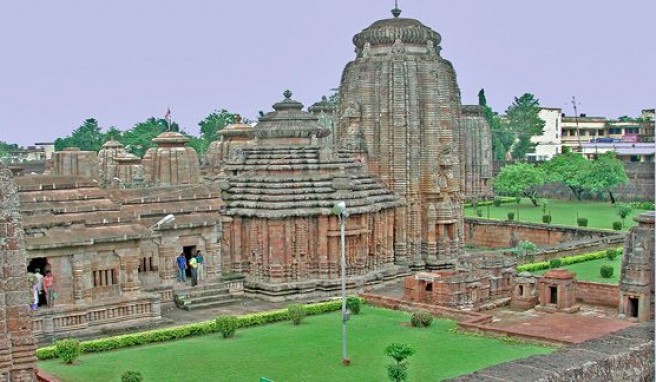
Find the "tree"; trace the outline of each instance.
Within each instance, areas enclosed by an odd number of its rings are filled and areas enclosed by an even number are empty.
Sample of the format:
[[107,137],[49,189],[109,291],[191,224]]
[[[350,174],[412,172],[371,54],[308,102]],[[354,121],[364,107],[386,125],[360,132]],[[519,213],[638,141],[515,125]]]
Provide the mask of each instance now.
[[9,152],[14,151],[19,149],[19,147],[17,144],[13,144],[7,143],[3,141],[0,141],[0,158],[2,158],[6,157],[9,153]]
[[624,228],[625,220],[625,218],[629,216],[629,215],[632,211],[632,208],[630,204],[624,203],[618,203],[614,206],[617,210],[617,214],[622,220],[622,228]]
[[556,155],[548,161],[541,165],[545,172],[547,177],[547,182],[558,182],[563,184],[571,190],[578,200],[582,200],[582,194],[586,189],[586,185],[592,162],[586,159],[579,154],[564,149],[562,153]]
[[507,122],[509,130],[515,134],[516,140],[512,147],[512,155],[514,159],[524,159],[526,154],[534,151],[536,144],[531,142],[530,138],[534,136],[538,136],[543,133],[545,122],[539,116],[540,107],[539,106],[539,100],[535,99],[533,94],[525,93],[519,98],[515,97],[513,104],[506,111]]
[[406,344],[398,343],[393,343],[385,348],[385,354],[395,360],[397,364],[391,364],[387,366],[388,376],[393,382],[402,382],[407,380],[408,376],[407,368],[408,364],[404,360],[415,353],[415,350]]
[[[145,121],[139,122],[131,129],[124,132],[119,139],[120,142],[125,145],[126,151],[138,156],[142,157],[149,148],[156,145],[151,140],[169,129],[168,123],[165,119],[152,117]],[[171,125],[171,131],[179,131],[179,127],[177,123],[173,122]]]
[[208,144],[219,139],[218,132],[228,125],[236,121],[237,114],[228,111],[224,109],[214,111],[203,120],[198,123],[201,133],[201,138],[207,142]]
[[494,187],[499,192],[518,197],[524,196],[529,198],[534,206],[538,207],[538,196],[537,187],[546,183],[546,175],[542,169],[533,165],[526,163],[517,163],[519,164],[508,165],[504,166],[494,180]]
[[478,94],[479,105],[483,107],[483,114],[485,119],[487,120],[490,127],[492,139],[492,148],[494,159],[499,160],[503,160],[506,158],[506,154],[512,145],[515,139],[514,135],[508,128],[507,124],[504,124],[497,114],[487,105],[487,103],[484,89],[481,89]]
[[85,120],[83,124],[75,130],[73,131],[71,135],[64,138],[57,138],[55,141],[55,150],[60,151],[68,147],[76,147],[83,151],[99,151],[105,141],[105,134],[102,133],[97,121],[96,119],[90,118]]
[[599,155],[592,162],[590,166],[590,170],[587,175],[586,189],[593,193],[607,192],[613,205],[616,201],[611,191],[620,184],[626,184],[628,180],[622,161],[618,159],[615,152],[610,151]]

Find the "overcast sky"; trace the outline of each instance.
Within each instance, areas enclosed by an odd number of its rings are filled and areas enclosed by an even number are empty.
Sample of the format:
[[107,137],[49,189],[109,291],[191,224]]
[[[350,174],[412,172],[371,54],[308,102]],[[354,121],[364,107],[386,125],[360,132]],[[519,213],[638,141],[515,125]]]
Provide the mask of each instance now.
[[[287,87],[293,91],[293,97],[308,106],[338,86],[343,68],[354,57],[352,36],[379,19],[390,17],[393,0],[232,0],[132,0],[128,1],[50,0],[15,1],[0,0],[0,140],[26,145],[46,141],[69,134],[87,118],[97,118],[103,128],[114,126],[124,130],[152,116],[162,117],[170,106],[173,118],[189,133],[198,133],[197,123],[214,110],[224,108],[254,119],[258,110],[269,111]],[[461,0],[457,1],[401,0],[402,17],[416,18],[442,35],[442,56],[454,63],[464,104],[477,103],[477,91],[485,87],[488,103],[502,113],[515,97],[527,92],[535,93],[543,106],[563,108],[567,114],[572,114],[571,97],[576,95],[581,113],[611,117],[639,115],[641,109],[654,107],[656,48],[654,21],[656,0],[609,1],[574,0]]]

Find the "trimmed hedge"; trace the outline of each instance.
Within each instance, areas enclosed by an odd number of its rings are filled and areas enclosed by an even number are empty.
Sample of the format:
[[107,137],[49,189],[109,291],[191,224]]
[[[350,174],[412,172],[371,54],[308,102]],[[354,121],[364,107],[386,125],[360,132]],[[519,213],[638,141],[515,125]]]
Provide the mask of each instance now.
[[[107,351],[147,344],[163,342],[220,332],[214,320],[167,328],[92,340],[80,342],[80,350],[81,354]],[[243,328],[277,322],[290,320],[287,308],[238,316],[238,328]],[[306,315],[318,315],[341,310],[341,298],[325,302],[303,305]],[[35,355],[40,360],[57,358],[54,345],[37,349]]]
[[[498,203],[498,205],[511,203],[515,203],[517,198],[513,197],[501,197],[493,200],[479,201],[475,203],[477,207],[481,207],[490,205],[494,205],[497,206],[497,204],[496,203]],[[470,202],[464,204],[465,209],[466,208],[470,208],[474,206],[474,203]]]
[[[577,263],[584,262],[592,260],[601,259],[606,257],[606,250],[602,250],[604,251],[599,251],[581,255],[569,256],[560,258],[560,266],[564,266]],[[516,268],[519,273],[525,271],[532,272],[539,271],[549,269],[551,268],[551,263],[547,261],[542,261],[544,262],[539,262],[520,265]]]

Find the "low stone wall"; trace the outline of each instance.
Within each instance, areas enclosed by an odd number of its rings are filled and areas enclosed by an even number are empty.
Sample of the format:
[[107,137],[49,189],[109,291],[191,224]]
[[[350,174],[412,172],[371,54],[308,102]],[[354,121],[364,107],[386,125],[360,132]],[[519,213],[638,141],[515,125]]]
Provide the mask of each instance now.
[[643,324],[610,334],[606,336],[562,349],[551,354],[534,356],[493,366],[470,374],[446,380],[450,382],[493,382],[497,381],[534,382],[572,382],[576,381],[587,382],[592,381],[615,382],[649,382],[654,381],[654,322],[648,322]]
[[597,283],[578,281],[576,283],[576,300],[587,304],[608,306],[617,308],[619,306],[620,298],[619,285]]

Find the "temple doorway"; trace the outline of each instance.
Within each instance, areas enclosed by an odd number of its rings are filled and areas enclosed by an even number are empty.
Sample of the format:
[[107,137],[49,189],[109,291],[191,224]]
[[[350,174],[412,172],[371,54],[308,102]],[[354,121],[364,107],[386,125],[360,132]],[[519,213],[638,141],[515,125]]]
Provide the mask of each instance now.
[[557,304],[558,302],[558,298],[557,287],[555,286],[551,286],[549,287],[550,291],[550,303],[553,304]]
[[636,318],[638,317],[639,309],[639,298],[637,297],[629,297],[628,300],[628,316],[632,318]]
[[[194,253],[196,252],[196,247],[195,245],[193,246],[184,246],[183,248],[183,252],[187,261],[187,264],[189,264],[189,261]],[[186,271],[186,275],[189,279],[191,276],[191,271],[189,267],[187,267]]]
[[[29,263],[27,267],[27,273],[37,273],[44,277],[45,271],[50,269],[50,265],[48,263],[47,258],[41,257],[30,259]],[[45,294],[42,289],[39,291],[38,300],[38,306],[43,306],[47,305],[46,298]]]

